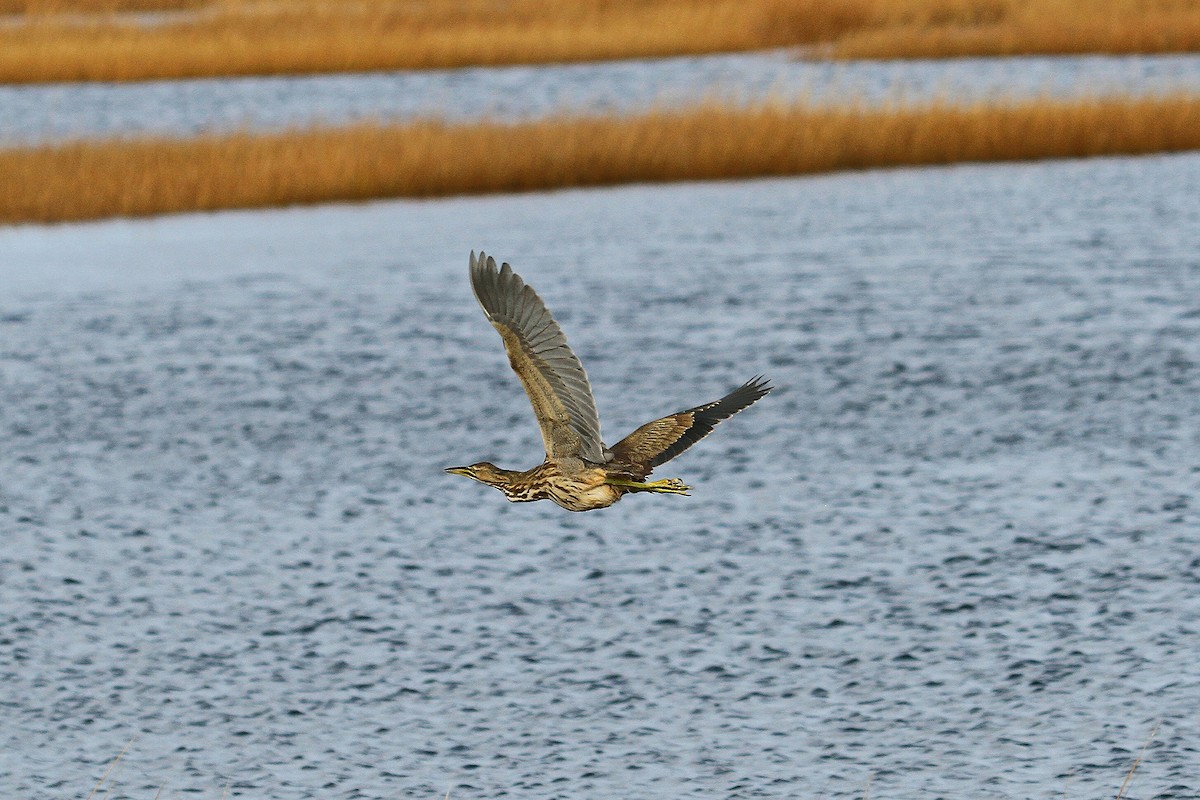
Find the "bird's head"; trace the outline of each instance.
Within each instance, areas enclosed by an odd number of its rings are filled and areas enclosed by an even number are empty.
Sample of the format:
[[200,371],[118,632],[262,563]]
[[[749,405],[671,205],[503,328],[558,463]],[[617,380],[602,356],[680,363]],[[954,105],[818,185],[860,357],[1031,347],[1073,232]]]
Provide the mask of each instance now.
[[468,466],[446,468],[447,473],[465,476],[485,484],[498,487],[506,483],[506,476],[508,472],[497,467],[489,462],[479,462]]

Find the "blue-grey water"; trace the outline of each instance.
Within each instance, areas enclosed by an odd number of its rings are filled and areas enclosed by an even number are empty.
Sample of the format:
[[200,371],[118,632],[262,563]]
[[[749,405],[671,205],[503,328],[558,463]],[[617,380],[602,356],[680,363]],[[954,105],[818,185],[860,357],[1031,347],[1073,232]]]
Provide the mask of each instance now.
[[[1184,799],[1200,794],[1200,531],[1197,511],[1200,468],[1200,156],[874,172],[804,179],[664,186],[0,229],[0,786],[5,797],[81,798],[134,735],[111,796],[220,798],[431,798],[798,797],[1111,798],[1157,721],[1162,723],[1127,797]],[[660,472],[694,485],[694,497],[634,496],[605,511],[573,515],[546,503],[510,505],[495,491],[439,470],[483,458],[522,468],[540,460],[540,441],[523,395],[465,281],[468,250],[483,247],[512,262],[550,303],[589,370],[610,442],[650,417],[712,399],[760,371],[779,388]]]
[[1145,94],[1200,89],[1200,57],[1189,55],[1127,57],[1091,56],[953,59],[928,61],[830,62],[800,60],[787,51],[563,65],[329,75],[235,78],[120,84],[89,83],[0,87],[0,143],[14,144],[99,136],[182,135],[247,128],[264,130],[368,120],[400,120],[427,116],[455,121],[482,118],[518,120],[558,113],[626,112],[717,99],[741,103],[770,98],[827,103],[875,103],[945,97],[965,101],[1046,94],[1058,96],[1113,93]]

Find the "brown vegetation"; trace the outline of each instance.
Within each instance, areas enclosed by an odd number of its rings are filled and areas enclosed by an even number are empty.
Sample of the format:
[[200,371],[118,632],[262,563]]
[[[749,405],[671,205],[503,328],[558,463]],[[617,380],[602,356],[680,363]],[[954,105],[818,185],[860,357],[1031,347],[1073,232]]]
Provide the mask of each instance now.
[[72,143],[60,146],[0,151],[0,220],[49,222],[115,216],[365,199],[519,191],[638,182],[741,178],[875,167],[1143,153],[1200,149],[1200,97],[1173,96],[1137,99],[1038,100],[999,105],[900,107],[887,109],[786,107],[773,104],[744,110],[712,106],[682,111],[659,111],[633,118],[558,118],[510,125],[486,122],[457,125],[425,121],[393,126],[370,125],[270,134],[235,134],[184,140],[163,139]]
[[213,0],[0,0],[0,14],[37,16],[60,15],[60,17],[86,15],[111,14],[130,12],[178,11],[198,8],[211,5]]
[[78,15],[28,14],[24,25],[0,28],[0,83],[70,80],[126,80],[248,74],[274,74],[580,61],[753,49],[815,40],[862,22],[857,15],[883,0],[850,0],[856,8],[844,14],[814,13],[820,0],[574,0],[468,0],[415,3],[404,0],[365,0],[356,3],[325,0],[288,0],[271,3],[248,0],[223,0],[206,5],[200,13],[149,26],[117,15],[81,20]]
[[1045,0],[1026,2],[997,0],[991,3],[976,2],[976,14],[937,22],[936,18],[857,30],[838,38],[827,50],[835,58],[941,58],[958,56],[1102,53],[1116,54],[1200,51],[1200,2],[1181,0]]
[[[0,13],[18,14],[0,28],[0,83],[79,80],[128,80],[246,74],[272,74],[556,62],[691,54],[811,44],[813,55],[843,58],[1075,52],[1162,52],[1200,49],[1200,0],[430,0],[424,3],[393,0],[0,0]],[[148,24],[115,11],[193,10]]]

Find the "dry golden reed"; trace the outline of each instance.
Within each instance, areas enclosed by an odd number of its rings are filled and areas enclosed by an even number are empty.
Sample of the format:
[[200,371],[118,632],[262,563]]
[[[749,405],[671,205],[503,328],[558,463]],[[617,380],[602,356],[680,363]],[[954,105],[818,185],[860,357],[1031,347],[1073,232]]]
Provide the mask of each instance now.
[[0,14],[15,15],[68,15],[75,16],[91,14],[108,14],[131,12],[171,11],[197,8],[211,4],[211,0],[0,0]]
[[883,0],[851,0],[849,13],[810,15],[821,0],[528,0],[433,0],[427,4],[400,0],[254,2],[250,0],[225,0],[208,4],[195,14],[149,26],[115,14],[88,19],[49,12],[25,14],[26,24],[0,27],[0,83],[76,80],[128,80],[250,74],[274,74],[580,61],[753,49],[813,40],[862,23],[857,6],[880,6]]
[[1182,95],[1139,99],[1037,100],[994,105],[875,108],[818,108],[771,105],[741,109],[712,105],[684,111],[659,111],[632,118],[558,118],[514,124],[488,122],[456,125],[428,121],[267,134],[210,135],[190,140],[161,139],[73,143],[60,146],[0,151],[0,221],[42,222],[393,197],[416,197],[521,191],[640,182],[744,178],[876,167],[1148,153],[1200,149],[1200,97]]
[[[890,58],[1022,53],[1187,51],[1200,49],[1200,0],[428,0],[113,0],[0,0],[0,13],[17,14],[0,27],[0,83],[78,80],[132,80],[254,74],[277,74],[558,62],[691,54],[809,45],[811,55],[838,58]],[[118,11],[186,11],[148,25]]]
[[1120,54],[1200,51],[1200,2],[1193,0],[1042,0],[1035,2],[997,2],[988,14],[986,3],[975,3],[977,14],[972,18],[959,17],[940,22],[927,19],[856,30],[839,37],[826,48],[826,55],[838,58],[943,58],[948,57],[1099,53]]

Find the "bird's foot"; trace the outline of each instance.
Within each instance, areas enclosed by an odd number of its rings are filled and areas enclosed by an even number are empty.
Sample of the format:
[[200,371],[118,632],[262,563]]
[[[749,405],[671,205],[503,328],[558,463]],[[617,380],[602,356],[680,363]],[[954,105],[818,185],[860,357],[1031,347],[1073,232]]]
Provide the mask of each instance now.
[[687,495],[691,488],[680,479],[676,478],[667,478],[647,483],[646,485],[650,490],[655,492]]
[[657,493],[664,493],[688,496],[691,487],[678,478],[667,478],[648,482],[641,482],[616,479],[608,479],[608,483],[630,489],[634,491],[641,491]]

